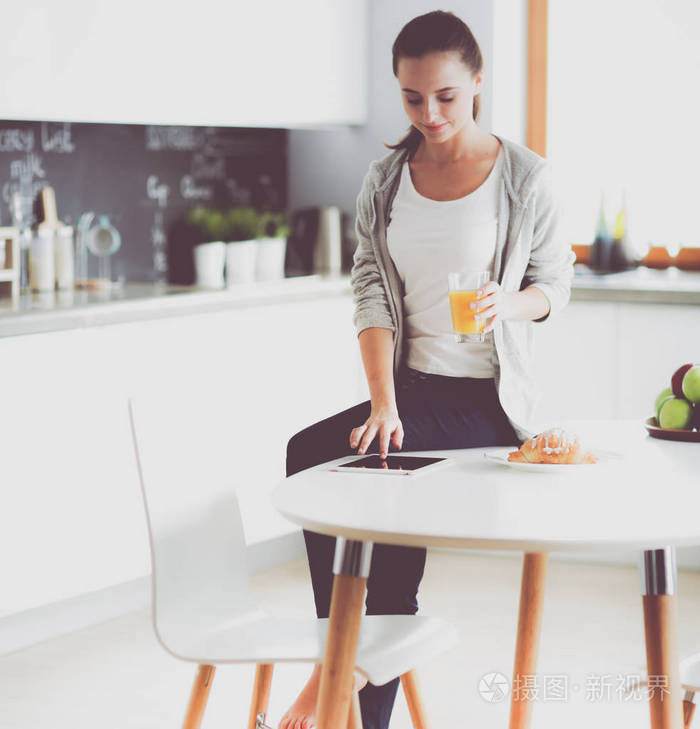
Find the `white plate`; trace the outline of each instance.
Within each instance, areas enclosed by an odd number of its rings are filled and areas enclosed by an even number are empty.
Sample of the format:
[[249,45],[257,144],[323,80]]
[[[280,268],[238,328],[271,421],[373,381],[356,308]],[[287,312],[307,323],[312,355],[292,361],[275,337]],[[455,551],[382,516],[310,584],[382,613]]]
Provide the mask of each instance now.
[[507,459],[508,454],[512,452],[515,448],[503,451],[485,452],[483,454],[485,458],[496,463],[507,466],[514,469],[532,473],[536,472],[541,473],[565,473],[579,472],[583,469],[587,469],[598,464],[557,464],[509,462]]

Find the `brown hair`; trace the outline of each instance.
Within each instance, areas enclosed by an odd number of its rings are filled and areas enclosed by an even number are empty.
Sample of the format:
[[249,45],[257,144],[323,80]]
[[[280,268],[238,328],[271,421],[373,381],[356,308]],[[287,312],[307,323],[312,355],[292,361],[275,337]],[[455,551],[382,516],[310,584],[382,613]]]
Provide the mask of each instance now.
[[[463,63],[475,76],[483,71],[483,59],[478,43],[468,26],[452,12],[437,10],[416,17],[403,26],[392,46],[392,69],[396,77],[400,58],[422,58],[426,53],[454,51],[458,52]],[[412,156],[424,135],[412,124],[407,134],[397,143],[392,145],[384,142],[385,146],[391,149],[407,148]],[[475,94],[473,101],[473,120],[478,120],[480,109],[480,94]]]

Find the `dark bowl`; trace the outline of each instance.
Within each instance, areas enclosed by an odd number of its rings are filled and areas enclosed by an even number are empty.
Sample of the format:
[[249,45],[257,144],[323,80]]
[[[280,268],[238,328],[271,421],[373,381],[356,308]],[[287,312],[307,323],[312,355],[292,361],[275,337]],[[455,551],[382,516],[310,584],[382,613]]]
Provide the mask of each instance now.
[[696,442],[700,442],[700,430],[689,430],[669,429],[661,428],[658,424],[656,417],[650,417],[645,422],[645,426],[650,436],[661,439],[677,441]]

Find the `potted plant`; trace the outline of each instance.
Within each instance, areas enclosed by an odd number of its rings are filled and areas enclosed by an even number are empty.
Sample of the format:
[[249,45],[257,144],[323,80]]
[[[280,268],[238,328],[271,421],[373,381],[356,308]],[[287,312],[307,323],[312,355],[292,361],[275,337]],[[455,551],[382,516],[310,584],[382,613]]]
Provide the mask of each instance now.
[[226,250],[226,281],[228,286],[240,283],[251,282],[255,280],[255,275],[257,252],[257,243],[260,236],[260,222],[259,215],[253,207],[247,206],[238,206],[230,209],[225,213],[227,239]]
[[257,245],[256,280],[276,280],[284,277],[284,269],[287,238],[290,232],[290,226],[289,221],[284,211],[277,211],[269,210],[261,213],[259,222],[260,238]]
[[201,242],[194,246],[193,251],[196,285],[206,288],[221,288],[224,284],[224,263],[226,250],[223,238],[226,232],[226,220],[224,214],[220,211],[211,209],[204,206],[197,206],[190,211],[187,217],[188,224],[197,230]]

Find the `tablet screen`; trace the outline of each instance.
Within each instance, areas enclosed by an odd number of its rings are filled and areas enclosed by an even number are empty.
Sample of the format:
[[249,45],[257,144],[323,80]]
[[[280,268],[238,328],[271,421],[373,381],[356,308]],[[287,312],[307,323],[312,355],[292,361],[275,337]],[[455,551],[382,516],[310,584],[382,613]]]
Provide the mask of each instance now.
[[345,468],[398,470],[403,471],[416,471],[426,466],[434,464],[445,460],[445,458],[416,456],[388,455],[383,459],[377,454],[372,454],[360,459],[340,464],[339,467]]

